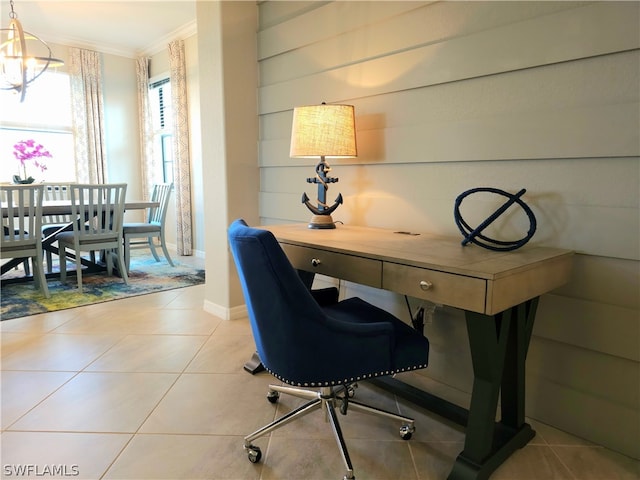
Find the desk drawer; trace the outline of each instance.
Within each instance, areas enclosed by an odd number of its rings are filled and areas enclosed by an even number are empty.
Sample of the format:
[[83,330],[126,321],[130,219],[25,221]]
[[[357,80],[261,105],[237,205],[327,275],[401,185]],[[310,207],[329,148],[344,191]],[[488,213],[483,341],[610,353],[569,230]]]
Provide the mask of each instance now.
[[282,247],[293,266],[297,269],[316,273],[375,287],[381,288],[382,280],[382,265],[381,261],[306,247],[282,243]]
[[383,283],[382,288],[440,304],[446,305],[481,313],[485,312],[486,282],[481,279],[468,277],[421,268],[387,262],[385,262],[383,268]]

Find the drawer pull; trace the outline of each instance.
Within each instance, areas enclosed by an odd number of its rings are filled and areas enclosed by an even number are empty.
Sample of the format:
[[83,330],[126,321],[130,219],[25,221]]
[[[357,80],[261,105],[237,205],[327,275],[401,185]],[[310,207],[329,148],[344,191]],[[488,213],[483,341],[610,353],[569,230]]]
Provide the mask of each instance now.
[[321,260],[316,258],[312,258],[311,262],[312,266],[317,267],[321,264]]
[[432,288],[433,287],[433,283],[427,281],[421,280],[419,286],[420,284],[420,288],[424,291],[426,291]]

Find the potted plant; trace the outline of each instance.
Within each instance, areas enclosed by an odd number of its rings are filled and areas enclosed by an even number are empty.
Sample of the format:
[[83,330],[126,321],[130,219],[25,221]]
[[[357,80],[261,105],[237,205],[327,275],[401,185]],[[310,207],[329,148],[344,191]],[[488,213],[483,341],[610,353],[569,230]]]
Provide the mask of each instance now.
[[27,165],[32,164],[34,168],[44,172],[47,168],[44,158],[52,158],[51,153],[45,149],[43,145],[37,143],[32,139],[29,140],[22,140],[15,144],[13,154],[20,164],[20,174],[12,176],[14,183],[21,184],[29,184],[34,182],[35,178],[27,174]]

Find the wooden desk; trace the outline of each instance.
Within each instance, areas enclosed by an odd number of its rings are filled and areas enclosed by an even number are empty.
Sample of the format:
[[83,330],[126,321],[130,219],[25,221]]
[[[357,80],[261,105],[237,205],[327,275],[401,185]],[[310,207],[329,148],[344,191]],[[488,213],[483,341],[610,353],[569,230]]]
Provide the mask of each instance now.
[[[382,379],[372,382],[391,390],[398,395],[454,421],[466,427],[464,450],[459,454],[448,478],[452,480],[467,479],[486,479],[511,453],[527,444],[536,434],[525,421],[525,362],[539,296],[567,283],[572,263],[572,252],[562,249],[527,246],[512,252],[493,252],[474,245],[462,247],[459,238],[446,238],[428,234],[410,235],[387,230],[339,225],[335,230],[309,230],[306,224],[263,227],[273,232],[294,266],[300,270],[326,275],[462,309],[465,314],[474,374],[471,404],[468,410],[394,379]],[[500,421],[495,422],[499,397],[501,401]]]
[[[43,201],[42,216],[57,215],[72,215],[71,200],[57,200],[47,201]],[[57,255],[59,253],[58,248],[53,246],[56,240],[55,237],[59,233],[73,229],[73,222],[68,224],[44,238],[42,242],[43,250],[47,250]],[[156,207],[159,207],[159,202],[145,201],[125,201],[125,211],[130,210],[137,210]],[[25,259],[17,258],[11,260],[1,265],[0,270],[1,274],[4,274],[22,263]],[[83,258],[82,261],[83,265],[89,268],[89,271],[104,271],[103,267],[87,260]],[[8,212],[4,205],[2,207],[2,217],[6,219]],[[10,283],[23,280],[21,279],[2,280],[3,283]],[[48,279],[49,278],[58,274],[47,274]],[[24,277],[26,281],[32,277]]]

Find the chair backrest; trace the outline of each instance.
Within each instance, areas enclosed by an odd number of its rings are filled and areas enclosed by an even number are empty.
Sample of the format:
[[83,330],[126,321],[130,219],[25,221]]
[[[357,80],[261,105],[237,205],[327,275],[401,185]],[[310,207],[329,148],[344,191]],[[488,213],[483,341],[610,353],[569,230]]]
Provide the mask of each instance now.
[[74,232],[80,243],[93,242],[114,242],[122,240],[122,230],[127,184],[71,184],[69,188],[72,207],[72,217],[81,221],[74,222]]
[[0,185],[0,198],[3,213],[2,217],[3,234],[0,243],[0,251],[5,251],[10,249],[15,253],[16,249],[34,250],[41,245],[41,233],[43,186],[40,184],[32,185]]
[[150,208],[148,214],[147,222],[152,224],[161,226],[164,225],[172,189],[173,189],[173,183],[167,183],[163,184],[155,184],[152,191],[151,201],[155,202],[159,202],[159,206]]
[[312,353],[318,351],[317,341],[325,336],[325,315],[291,264],[272,233],[267,230],[248,227],[244,221],[237,220],[229,227],[228,234],[230,246],[236,265],[246,302],[256,346],[262,362],[269,370],[284,379],[300,381],[301,372],[316,378],[321,378],[323,366],[323,362]]
[[[65,201],[70,200],[69,184],[61,184],[45,183],[44,186],[43,195],[44,201]],[[70,223],[70,215],[45,215],[42,221],[43,225],[50,224],[55,224]]]

